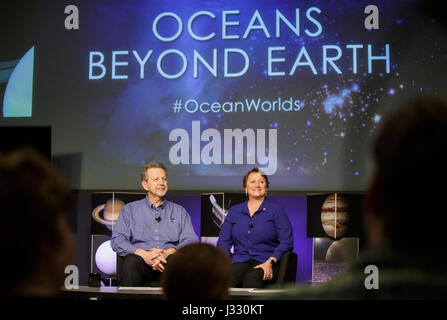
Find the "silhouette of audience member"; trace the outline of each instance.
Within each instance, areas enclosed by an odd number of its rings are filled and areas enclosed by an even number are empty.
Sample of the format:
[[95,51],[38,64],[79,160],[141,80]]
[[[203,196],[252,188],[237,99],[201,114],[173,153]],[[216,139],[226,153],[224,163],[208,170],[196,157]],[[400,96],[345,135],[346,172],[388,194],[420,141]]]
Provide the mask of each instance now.
[[163,290],[163,295],[165,299],[174,300],[220,300],[227,299],[231,276],[231,266],[230,261],[226,254],[221,249],[211,245],[203,243],[195,243],[186,245],[173,254],[167,267],[161,278],[161,282]]
[[[371,179],[363,215],[367,243],[369,247],[362,255],[352,269],[338,278],[316,288],[296,288],[274,297],[280,299],[317,299],[321,298],[344,299],[445,299],[447,290],[447,259],[445,255],[445,228],[447,221],[443,200],[445,193],[444,183],[447,178],[447,166],[444,161],[447,144],[447,102],[438,99],[425,97],[417,99],[386,117],[377,137],[374,147],[375,170]],[[377,266],[377,272],[365,271],[369,265]]]
[[2,246],[2,261],[0,268],[2,277],[0,294],[4,296],[27,297],[49,297],[56,296],[64,282],[65,276],[64,271],[66,266],[72,264],[74,251],[74,240],[66,220],[68,214],[72,208],[73,196],[71,189],[64,179],[50,164],[44,157],[31,149],[21,149],[0,155],[0,224],[1,228],[0,239]]

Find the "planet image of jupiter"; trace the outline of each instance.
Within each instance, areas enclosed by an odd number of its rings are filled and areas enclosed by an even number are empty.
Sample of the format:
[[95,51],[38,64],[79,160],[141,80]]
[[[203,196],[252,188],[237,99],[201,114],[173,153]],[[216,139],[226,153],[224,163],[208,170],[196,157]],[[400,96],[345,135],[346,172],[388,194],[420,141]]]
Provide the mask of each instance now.
[[345,233],[348,226],[349,220],[348,207],[345,198],[336,193],[327,197],[323,204],[321,212],[321,222],[324,230],[327,235],[332,238],[337,239],[343,237]]
[[116,222],[119,216],[120,212],[124,205],[125,205],[123,201],[117,198],[107,200],[105,204],[102,204],[96,207],[92,212],[92,216],[94,220],[106,226],[111,231]]

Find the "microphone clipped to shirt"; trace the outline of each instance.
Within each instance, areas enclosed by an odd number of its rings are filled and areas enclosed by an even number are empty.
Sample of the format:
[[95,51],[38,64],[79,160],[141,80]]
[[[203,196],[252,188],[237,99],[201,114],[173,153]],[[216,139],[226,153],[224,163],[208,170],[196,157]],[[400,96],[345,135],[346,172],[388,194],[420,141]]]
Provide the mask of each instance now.
[[154,219],[159,223],[161,220],[161,216],[159,216]]
[[251,222],[249,225],[249,229],[252,229],[253,228],[253,224]]

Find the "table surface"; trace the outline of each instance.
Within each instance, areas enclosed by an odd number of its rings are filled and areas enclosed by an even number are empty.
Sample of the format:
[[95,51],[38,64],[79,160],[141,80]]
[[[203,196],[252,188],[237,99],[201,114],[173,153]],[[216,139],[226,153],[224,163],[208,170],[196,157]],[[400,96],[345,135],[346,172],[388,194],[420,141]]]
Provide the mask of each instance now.
[[[162,287],[128,287],[104,286],[98,287],[80,286],[76,289],[69,289],[63,288],[60,290],[64,293],[77,293],[82,294],[82,293],[95,295],[96,294],[114,294],[137,295],[162,295]],[[230,288],[229,291],[230,296],[259,296],[266,295],[283,292],[285,290],[277,289],[268,289],[246,288]]]

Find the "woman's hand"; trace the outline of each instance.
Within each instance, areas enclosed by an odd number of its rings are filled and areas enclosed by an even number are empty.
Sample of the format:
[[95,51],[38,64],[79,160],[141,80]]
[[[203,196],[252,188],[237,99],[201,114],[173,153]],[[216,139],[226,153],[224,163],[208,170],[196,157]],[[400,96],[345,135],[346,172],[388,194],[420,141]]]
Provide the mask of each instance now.
[[273,257],[270,257],[263,263],[253,268],[257,269],[255,268],[261,268],[264,272],[263,279],[264,281],[268,281],[272,280],[273,276],[273,270],[271,260],[273,260],[276,264],[277,259]]

